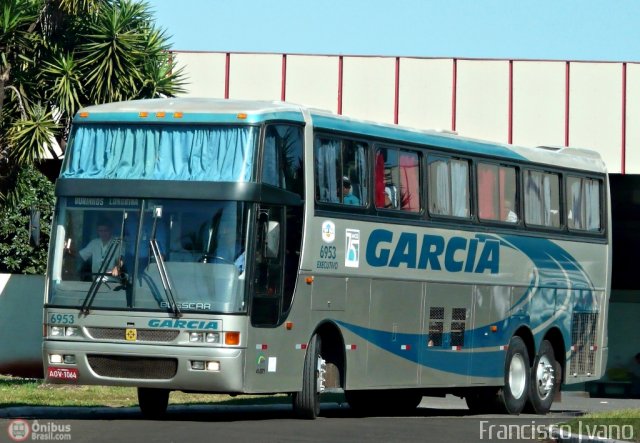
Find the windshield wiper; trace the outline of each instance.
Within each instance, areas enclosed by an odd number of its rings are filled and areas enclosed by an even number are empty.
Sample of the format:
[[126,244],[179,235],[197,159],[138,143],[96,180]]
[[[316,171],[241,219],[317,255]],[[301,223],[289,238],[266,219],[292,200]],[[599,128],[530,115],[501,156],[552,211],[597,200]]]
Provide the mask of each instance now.
[[174,297],[172,288],[164,260],[160,252],[158,244],[155,235],[155,228],[153,234],[153,236],[150,240],[150,244],[151,250],[158,265],[158,269],[161,280],[167,299],[173,310],[173,312],[176,318],[181,317],[182,315]]
[[120,239],[113,239],[99,268],[98,272],[89,289],[80,309],[80,315],[88,315],[90,311],[89,310],[101,285],[105,280],[108,274],[106,272],[108,266],[111,262],[115,254],[117,245],[119,245],[121,241]]

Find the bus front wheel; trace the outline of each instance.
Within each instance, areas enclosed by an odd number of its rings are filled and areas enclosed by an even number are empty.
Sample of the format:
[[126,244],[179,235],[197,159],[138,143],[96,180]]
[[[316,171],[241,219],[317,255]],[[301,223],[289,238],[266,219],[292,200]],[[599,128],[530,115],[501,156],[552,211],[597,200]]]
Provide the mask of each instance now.
[[169,395],[170,391],[166,389],[148,388],[142,388],[140,387],[137,389],[139,406],[144,417],[151,419],[158,419],[165,415],[168,405]]
[[523,409],[526,403],[529,391],[531,370],[529,357],[524,341],[519,336],[514,336],[510,340],[505,361],[505,369],[504,384],[498,392],[497,398],[499,409],[508,414],[519,414]]
[[323,377],[323,361],[320,354],[321,346],[321,339],[319,335],[315,334],[310,341],[304,361],[302,390],[293,394],[293,407],[295,415],[300,418],[309,419],[314,419],[320,414],[320,390]]

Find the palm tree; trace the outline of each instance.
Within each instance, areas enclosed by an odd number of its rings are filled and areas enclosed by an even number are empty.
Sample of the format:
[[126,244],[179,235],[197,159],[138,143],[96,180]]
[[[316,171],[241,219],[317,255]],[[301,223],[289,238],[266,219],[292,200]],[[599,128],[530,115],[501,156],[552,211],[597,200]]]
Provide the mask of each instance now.
[[130,0],[0,0],[0,180],[0,198],[9,192],[15,199],[21,192],[12,188],[20,166],[33,164],[57,143],[64,150],[69,132],[69,126],[75,112],[82,106],[121,100],[174,95],[183,91],[184,76],[181,70],[177,70],[169,52],[168,37],[164,31],[155,27],[149,3]]

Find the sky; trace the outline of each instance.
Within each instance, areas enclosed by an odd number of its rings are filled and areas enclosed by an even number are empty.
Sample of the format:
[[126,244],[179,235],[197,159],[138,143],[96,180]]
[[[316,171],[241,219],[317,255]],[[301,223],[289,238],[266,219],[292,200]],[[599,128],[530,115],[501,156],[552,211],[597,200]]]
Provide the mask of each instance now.
[[171,37],[172,49],[191,51],[291,53],[300,54],[362,55],[436,57],[605,61],[640,61],[640,0],[332,0],[148,0],[155,12],[156,24],[165,29]]

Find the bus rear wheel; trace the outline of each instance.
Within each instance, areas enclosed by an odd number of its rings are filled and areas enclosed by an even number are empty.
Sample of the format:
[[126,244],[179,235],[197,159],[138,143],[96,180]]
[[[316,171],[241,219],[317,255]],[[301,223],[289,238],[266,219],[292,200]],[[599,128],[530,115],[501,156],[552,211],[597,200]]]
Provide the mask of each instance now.
[[498,392],[497,397],[498,408],[503,412],[510,414],[519,414],[523,409],[527,401],[529,390],[531,373],[528,353],[524,341],[519,336],[514,336],[510,340],[505,361],[505,369],[504,384]]
[[143,388],[139,387],[137,390],[139,406],[144,417],[151,419],[158,419],[164,416],[167,410],[170,391],[166,389],[148,388]]
[[528,405],[532,411],[538,414],[547,414],[551,408],[558,386],[557,379],[559,370],[559,366],[555,359],[552,345],[549,341],[544,340],[541,345],[538,353],[535,358],[533,367],[531,369],[531,381],[529,393]]
[[305,358],[303,370],[303,380],[302,391],[294,393],[292,398],[294,412],[297,417],[307,419],[315,419],[320,413],[320,401],[319,399],[323,381],[324,361],[321,356],[320,352],[321,348],[321,339],[319,335],[315,334],[310,341]]

